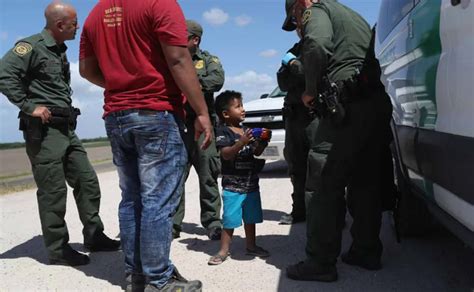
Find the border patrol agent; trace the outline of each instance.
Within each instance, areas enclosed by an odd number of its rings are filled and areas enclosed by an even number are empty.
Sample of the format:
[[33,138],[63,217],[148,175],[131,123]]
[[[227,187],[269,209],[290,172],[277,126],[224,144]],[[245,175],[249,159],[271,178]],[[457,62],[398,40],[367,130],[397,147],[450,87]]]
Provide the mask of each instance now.
[[2,59],[0,65],[0,91],[15,105],[20,109],[20,128],[23,132],[26,143],[26,151],[32,166],[33,175],[38,188],[37,197],[44,242],[49,253],[50,264],[81,265],[89,263],[89,257],[76,251],[68,244],[69,236],[65,220],[67,189],[65,181],[72,187],[81,222],[83,226],[84,246],[92,251],[111,251],[120,249],[120,241],[109,239],[103,232],[103,224],[99,216],[100,190],[97,176],[88,159],[86,152],[74,131],[79,110],[72,107],[69,63],[66,56],[66,46],[63,41],[74,39],[78,24],[75,9],[70,5],[54,2],[46,8],[45,15],[47,22],[46,28],[40,33],[20,40]]
[[[306,217],[305,190],[307,163],[307,159],[309,148],[308,140],[305,131],[308,126],[312,123],[313,119],[308,108],[304,106],[301,100],[301,96],[305,89],[303,64],[298,57],[300,56],[302,43],[298,42],[287,52],[282,61],[282,65],[277,73],[277,78],[280,89],[287,92],[284,103],[283,113],[285,128],[285,146],[284,151],[285,159],[288,164],[288,171],[293,187],[292,199],[293,201],[291,213],[283,215],[280,220],[280,224],[292,224],[305,221]],[[317,119],[313,122],[317,125]]]
[[370,270],[381,269],[380,259],[382,252],[382,244],[379,238],[381,224],[383,176],[381,171],[389,141],[388,127],[391,117],[392,106],[380,80],[380,68],[371,48],[371,31],[369,26],[360,15],[334,0],[286,0],[287,17],[283,26],[285,30],[301,29],[303,46],[301,57],[304,67],[306,89],[302,96],[303,103],[320,114],[320,122],[314,134],[315,144],[311,147],[308,159],[308,173],[306,190],[310,195],[307,216],[307,229],[306,260],[287,268],[287,276],[295,280],[330,281],[337,280],[336,262],[340,253],[342,232],[346,212],[345,197],[345,187],[350,186],[349,200],[351,204],[351,214],[354,220],[350,230],[353,240],[350,250],[341,257],[344,262],[351,265],[357,265]]
[[[222,228],[220,217],[221,201],[218,186],[217,179],[220,172],[220,159],[216,147],[214,138],[206,150],[202,150],[200,146],[203,138],[201,136],[198,142],[194,141],[194,124],[195,114],[189,105],[186,105],[186,126],[187,130],[183,138],[188,152],[189,160],[188,168],[185,173],[185,177],[188,177],[191,165],[194,166],[199,178],[201,214],[201,222],[211,240],[219,240]],[[214,109],[214,93],[220,90],[224,83],[224,71],[218,57],[212,55],[208,52],[204,51],[199,48],[203,32],[201,25],[195,21],[191,20],[187,20],[188,40],[188,46],[209,111],[211,122],[216,126],[216,115]],[[185,211],[185,194],[183,189],[183,193],[178,207],[173,219],[173,237],[177,239],[181,230]]]

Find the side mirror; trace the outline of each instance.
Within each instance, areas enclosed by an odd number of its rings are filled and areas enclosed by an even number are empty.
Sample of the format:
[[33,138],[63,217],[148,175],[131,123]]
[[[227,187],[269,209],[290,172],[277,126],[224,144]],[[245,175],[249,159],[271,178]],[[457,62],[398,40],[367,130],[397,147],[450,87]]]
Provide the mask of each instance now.
[[260,97],[260,99],[263,99],[268,97],[270,95],[268,94],[262,94]]

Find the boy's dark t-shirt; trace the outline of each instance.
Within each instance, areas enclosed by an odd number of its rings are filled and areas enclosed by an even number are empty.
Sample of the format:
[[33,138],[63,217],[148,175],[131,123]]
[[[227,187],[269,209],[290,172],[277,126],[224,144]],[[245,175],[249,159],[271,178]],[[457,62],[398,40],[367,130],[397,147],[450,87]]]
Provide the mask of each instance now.
[[[247,193],[257,191],[259,190],[259,180],[258,173],[263,167],[265,161],[262,159],[256,159],[253,154],[254,148],[251,144],[245,146],[236,156],[234,160],[227,160],[221,159],[222,163],[222,185],[223,189],[240,193]],[[234,132],[228,127],[224,125],[222,125],[216,128],[216,144],[217,148],[229,147],[235,144],[240,138],[242,136]],[[246,129],[244,126],[244,132]]]

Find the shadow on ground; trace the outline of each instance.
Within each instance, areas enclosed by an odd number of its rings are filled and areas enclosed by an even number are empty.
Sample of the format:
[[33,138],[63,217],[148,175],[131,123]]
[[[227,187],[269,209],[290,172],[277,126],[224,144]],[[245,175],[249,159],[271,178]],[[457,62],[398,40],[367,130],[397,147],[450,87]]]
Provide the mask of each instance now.
[[[384,212],[383,224],[381,238],[384,245],[384,252],[382,258],[383,269],[379,271],[369,271],[342,263],[339,258],[337,265],[339,280],[334,283],[306,282],[289,280],[286,276],[286,266],[305,259],[304,247],[306,243],[305,224],[299,224],[292,226],[289,235],[293,240],[282,240],[281,251],[294,255],[293,259],[280,257],[280,256],[268,258],[267,262],[281,269],[278,291],[410,291],[474,291],[474,280],[472,276],[474,265],[474,252],[447,231],[441,228],[429,235],[423,237],[402,239],[402,243],[397,243],[389,214]],[[346,251],[349,247],[351,242],[350,229],[353,220],[347,214],[346,225],[343,231],[342,252]]]
[[[336,283],[303,282],[290,280],[286,276],[286,267],[305,259],[306,229],[306,223],[292,225],[289,235],[257,235],[257,243],[270,251],[271,256],[265,259],[266,263],[273,266],[281,271],[278,286],[278,291],[403,291],[473,291],[474,281],[472,275],[474,259],[474,252],[446,231],[438,231],[430,235],[421,238],[403,239],[401,244],[397,243],[395,237],[388,214],[385,214],[381,236],[384,246],[384,253],[382,259],[383,269],[379,271],[368,271],[361,268],[347,265],[338,260],[337,266],[339,279]],[[192,238],[185,238],[178,241],[185,244],[188,250],[203,253],[210,257],[219,250],[219,241],[210,241],[206,239]],[[249,261],[255,258],[245,255],[245,238],[238,236],[234,236],[231,248],[231,260],[236,261]],[[349,230],[352,222],[348,214],[347,225],[343,231],[342,251],[348,250],[351,240]],[[280,214],[270,212],[276,219]]]
[[[82,272],[88,276],[107,281],[113,285],[125,288],[124,266],[123,256],[121,251],[116,251],[114,252],[104,252],[90,253],[89,255],[91,260],[90,264],[84,266],[72,267]],[[0,255],[0,259],[9,259],[30,258],[41,264],[46,265],[49,263],[46,249],[45,249],[42,236],[38,235],[29,240],[1,254]],[[81,252],[86,252],[82,244],[76,243],[69,243],[73,248]]]

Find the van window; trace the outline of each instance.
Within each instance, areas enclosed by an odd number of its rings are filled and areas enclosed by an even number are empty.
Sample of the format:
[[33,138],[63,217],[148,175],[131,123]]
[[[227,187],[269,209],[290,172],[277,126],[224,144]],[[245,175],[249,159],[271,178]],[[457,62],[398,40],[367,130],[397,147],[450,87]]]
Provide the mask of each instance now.
[[377,25],[377,32],[381,40],[384,40],[387,36],[393,29],[411,10],[414,6],[414,0],[382,0],[380,12]]
[[279,87],[276,87],[268,96],[267,98],[271,98],[284,97],[286,96],[286,92],[282,91]]

